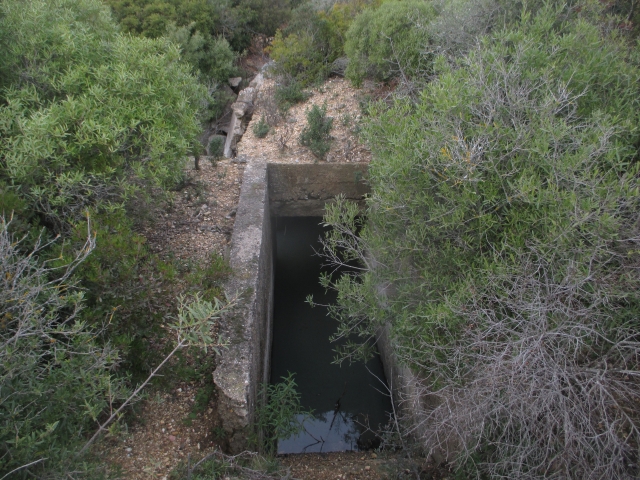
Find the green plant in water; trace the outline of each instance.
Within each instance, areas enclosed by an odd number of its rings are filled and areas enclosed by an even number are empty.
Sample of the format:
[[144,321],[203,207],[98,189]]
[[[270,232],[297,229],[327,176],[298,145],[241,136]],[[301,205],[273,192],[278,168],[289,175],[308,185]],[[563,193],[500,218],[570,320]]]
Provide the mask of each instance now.
[[329,151],[331,146],[331,138],[330,134],[333,124],[333,118],[326,115],[326,103],[321,107],[314,105],[311,110],[307,110],[306,115],[308,124],[301,133],[300,138],[300,143],[304,146],[309,147],[313,154],[320,159],[324,159]]
[[257,138],[265,138],[269,132],[270,131],[270,127],[266,121],[264,116],[262,116],[259,122],[258,122],[253,126],[252,130],[254,134]]
[[255,426],[257,438],[253,441],[268,454],[274,454],[277,447],[277,441],[298,434],[304,430],[304,421],[312,416],[312,412],[303,410],[300,401],[300,397],[294,377],[294,373],[290,373],[285,377],[281,377],[282,381],[275,384],[262,384],[260,396],[265,399],[263,405],[257,409]]

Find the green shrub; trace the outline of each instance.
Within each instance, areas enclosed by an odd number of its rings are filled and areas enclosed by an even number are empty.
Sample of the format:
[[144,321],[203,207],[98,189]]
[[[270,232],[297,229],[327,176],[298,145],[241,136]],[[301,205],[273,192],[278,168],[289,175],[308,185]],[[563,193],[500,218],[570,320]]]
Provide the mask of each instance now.
[[[267,399],[256,411],[256,417],[255,426],[258,436],[263,439],[262,444],[257,447],[269,454],[275,453],[278,439],[286,439],[303,431],[304,418],[311,417],[311,412],[307,412],[302,409],[300,401],[300,393],[296,390],[297,386],[292,372],[286,377],[282,377],[281,383],[262,385],[259,397]],[[298,419],[302,416],[303,420]]]
[[276,104],[281,113],[284,114],[293,106],[299,103],[305,102],[310,96],[310,94],[302,89],[302,85],[297,80],[293,79],[293,80],[286,81],[276,86],[274,95]]
[[192,65],[199,75],[203,82],[216,82],[226,85],[227,79],[238,74],[238,68],[234,65],[238,55],[233,51],[225,38],[203,35],[195,29],[195,22],[179,27],[173,22],[167,26],[166,36],[181,48],[182,59]]
[[[221,36],[225,38],[236,52],[241,52],[249,47],[252,39],[256,34],[263,34],[269,37],[274,35],[277,28],[287,21],[291,10],[290,0],[247,0],[221,1],[199,0],[105,0],[113,10],[124,31],[150,38],[157,38],[163,35],[173,22],[179,27],[189,26],[203,36],[206,43]],[[215,57],[209,60],[216,61]]]
[[307,125],[302,131],[300,137],[300,143],[304,146],[309,147],[313,154],[320,159],[324,159],[329,151],[331,146],[331,138],[330,134],[333,124],[333,117],[326,117],[326,104],[321,107],[314,105],[311,110],[307,110],[306,114],[307,118]]
[[293,33],[283,37],[282,31],[278,31],[270,47],[270,55],[275,63],[275,70],[277,74],[295,78],[302,86],[308,86],[324,79],[328,72],[328,63],[326,57],[318,47],[316,40],[312,34],[307,32]]
[[[164,317],[174,313],[174,304],[165,299],[173,294],[172,281],[176,276],[176,268],[171,263],[165,262],[150,253],[146,245],[146,239],[133,231],[133,223],[122,210],[92,214],[91,227],[96,237],[96,246],[91,254],[75,272],[75,279],[83,286],[85,308],[79,316],[89,325],[98,326],[108,319],[108,326],[104,329],[100,338],[117,348],[122,359],[122,366],[135,382],[146,377],[151,367],[155,365],[161,353],[152,348],[153,339],[163,333],[160,326]],[[73,252],[81,248],[88,227],[85,221],[77,224],[70,233],[67,246],[53,249],[49,256],[61,258],[60,262],[71,262]]]
[[269,124],[266,121],[263,115],[260,120],[254,124],[252,129],[254,134],[257,138],[265,138],[268,134],[270,130]]
[[[11,0],[1,3],[0,28],[10,32],[13,40],[6,54],[14,74],[11,86],[0,93],[3,102],[0,108],[0,156],[3,160],[0,169],[0,178],[20,187],[14,190],[30,203],[30,207],[57,231],[67,231],[75,221],[82,221],[86,208],[122,202],[135,189],[144,185],[165,188],[179,179],[187,155],[195,144],[200,130],[199,107],[207,94],[181,62],[179,49],[166,40],[153,40],[117,34],[114,24],[101,25],[102,15],[109,19],[107,7],[101,6],[98,13],[92,12],[100,4],[93,0],[57,0],[53,3],[37,0],[26,2]],[[64,35],[58,35],[61,28],[68,32]]]
[[[640,391],[638,362],[640,319],[640,277],[635,273],[640,259],[638,160],[640,62],[637,54],[616,33],[605,35],[601,27],[573,17],[575,10],[545,7],[534,18],[525,12],[516,28],[493,32],[454,64],[441,57],[436,60],[437,69],[416,102],[407,99],[372,106],[364,133],[374,155],[368,171],[372,190],[365,223],[358,236],[360,211],[353,205],[329,206],[325,222],[334,227],[326,239],[329,257],[360,262],[364,273],[350,272],[334,283],[324,276],[323,283],[338,289],[338,302],[331,310],[341,323],[338,334],[374,338],[381,327],[389,328],[399,357],[424,380],[415,383],[417,403],[429,395],[431,407],[419,421],[429,425],[423,436],[424,446],[452,448],[459,466],[472,465],[486,478],[628,478],[638,476],[637,464],[614,459],[635,458],[640,440],[640,422],[636,414]],[[343,358],[366,350],[343,349]]]
[[208,148],[209,155],[215,159],[219,159],[223,157],[224,150],[224,146],[226,141],[226,137],[222,135],[216,135],[211,138]]
[[344,56],[344,45],[346,33],[353,19],[366,6],[368,2],[361,0],[350,0],[342,2],[337,2],[328,8],[322,8],[313,2],[304,3],[293,12],[289,23],[283,31],[278,31],[271,47],[271,58],[276,62],[275,69],[278,74],[293,77],[305,86],[323,81],[331,72],[334,61],[340,57]]
[[73,281],[71,274],[90,254],[95,244],[95,238],[85,229],[84,245],[70,254],[70,261],[55,265],[39,264],[36,260],[43,252],[44,244],[38,243],[31,251],[17,238],[12,237],[4,217],[0,216],[0,475],[13,478],[53,478],[63,478],[65,468],[77,461],[75,450],[86,441],[86,433],[94,429],[102,412],[113,402],[118,402],[127,397],[123,382],[111,374],[121,361],[116,350],[108,343],[101,345],[98,340],[102,332],[84,321],[81,314],[84,306],[83,292]]
[[399,1],[394,0],[383,3],[378,9],[365,9],[352,23],[346,35],[346,40],[344,48],[349,60],[345,75],[356,85],[360,85],[367,76],[382,81],[388,81],[395,76],[402,76],[408,79],[417,75],[423,71],[427,74],[431,69],[430,60],[424,53],[429,44],[429,33],[427,26],[436,16],[436,12],[431,3],[420,0]]

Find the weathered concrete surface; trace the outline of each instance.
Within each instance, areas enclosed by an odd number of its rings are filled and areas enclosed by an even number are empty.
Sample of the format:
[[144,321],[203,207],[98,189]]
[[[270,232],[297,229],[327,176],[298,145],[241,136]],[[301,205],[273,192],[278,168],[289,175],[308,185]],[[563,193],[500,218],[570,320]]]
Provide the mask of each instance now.
[[370,190],[366,181],[367,177],[367,164],[283,164],[269,163],[268,168],[269,189],[271,214],[275,216],[323,216],[325,205],[340,193],[347,198],[364,204],[364,197]]
[[236,100],[231,106],[232,112],[231,119],[227,128],[227,138],[224,147],[223,154],[226,158],[230,158],[235,155],[237,142],[241,139],[246,129],[246,127],[253,114],[254,108],[254,103],[256,99],[259,87],[264,79],[262,73],[259,73],[251,82],[248,87],[240,92]]
[[230,260],[233,276],[226,288],[227,295],[231,298],[239,297],[238,306],[221,320],[220,340],[229,346],[222,350],[213,376],[218,392],[218,410],[223,426],[229,437],[229,448],[233,454],[248,448],[247,439],[254,416],[260,383],[267,382],[269,378],[272,326],[274,272],[273,267],[273,246],[269,210],[269,199],[266,164],[251,159],[245,169],[240,197],[231,244]]

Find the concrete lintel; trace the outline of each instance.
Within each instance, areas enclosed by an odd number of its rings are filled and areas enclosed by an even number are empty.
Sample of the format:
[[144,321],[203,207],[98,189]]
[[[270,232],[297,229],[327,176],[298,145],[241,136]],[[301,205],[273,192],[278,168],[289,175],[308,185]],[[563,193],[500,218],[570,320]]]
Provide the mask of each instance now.
[[325,163],[315,164],[285,164],[269,163],[268,169],[271,215],[276,216],[323,216],[325,204],[340,194],[363,205],[365,196],[369,191],[367,180],[368,165],[364,164],[329,164]]

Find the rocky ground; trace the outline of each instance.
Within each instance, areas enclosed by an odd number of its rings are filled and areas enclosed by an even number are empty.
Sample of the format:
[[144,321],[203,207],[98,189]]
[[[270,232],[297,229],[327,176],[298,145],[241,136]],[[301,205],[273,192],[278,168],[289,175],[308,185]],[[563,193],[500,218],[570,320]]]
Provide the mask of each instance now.
[[[224,436],[215,413],[215,406],[212,402],[202,412],[193,413],[197,390],[203,386],[195,382],[182,381],[173,385],[169,391],[152,392],[134,408],[134,415],[130,424],[122,433],[103,442],[101,455],[116,477],[126,480],[167,479],[172,470],[191,459],[197,459],[216,449],[224,446]],[[167,207],[155,213],[156,221],[150,224],[141,232],[147,239],[150,250],[162,256],[188,261],[205,261],[214,253],[225,255],[230,242],[241,185],[244,166],[227,159],[214,162],[205,157],[200,159],[200,169],[195,171],[193,160],[187,166],[187,180]]]
[[[310,96],[307,101],[292,107],[285,113],[278,112],[274,97],[276,81],[268,76],[260,89],[252,121],[237,148],[239,158],[264,158],[273,163],[315,163],[319,162],[336,163],[370,162],[370,151],[359,141],[358,134],[362,117],[359,104],[367,92],[353,88],[348,81],[342,78],[330,78],[322,86],[306,90]],[[307,125],[306,113],[313,105],[326,106],[326,114],[333,119],[331,148],[325,159],[318,160],[308,148],[299,144],[298,139],[303,129]],[[263,118],[269,123],[274,124],[265,138],[256,138],[252,126]]]
[[[192,159],[187,166],[187,180],[167,207],[155,212],[156,221],[142,231],[148,240],[150,249],[160,255],[185,260],[203,261],[215,253],[227,255],[246,161],[259,156],[275,162],[310,163],[318,161],[307,148],[299,145],[297,139],[306,122],[305,112],[312,104],[327,105],[327,115],[334,117],[333,146],[325,162],[368,162],[371,154],[359,141],[357,136],[360,114],[358,102],[363,93],[354,89],[343,79],[334,78],[312,92],[308,101],[289,110],[265,139],[254,136],[251,123],[238,147],[238,158],[215,161],[207,157],[200,159],[200,169],[196,170]],[[130,480],[163,479],[175,478],[176,467],[197,460],[218,449],[224,448],[224,433],[215,412],[215,396],[201,412],[193,413],[199,384],[182,380],[169,389],[151,393],[135,407],[135,419],[118,434],[107,438],[96,448],[115,478]],[[401,455],[384,456],[372,453],[344,452],[327,454],[288,455],[279,458],[284,477],[313,480],[348,479],[416,478],[418,472],[423,471],[422,478],[447,478],[448,472],[419,462],[406,462]],[[270,97],[273,93],[274,81],[269,79],[263,84],[252,124],[268,113]]]
[[421,459],[408,459],[401,453],[344,452],[334,452],[336,453],[294,455],[282,456],[279,461],[288,471],[292,478],[307,480],[330,480],[342,479],[346,480],[371,479],[377,480],[388,479],[431,479],[438,480],[453,479],[453,474],[445,467],[438,467]]

